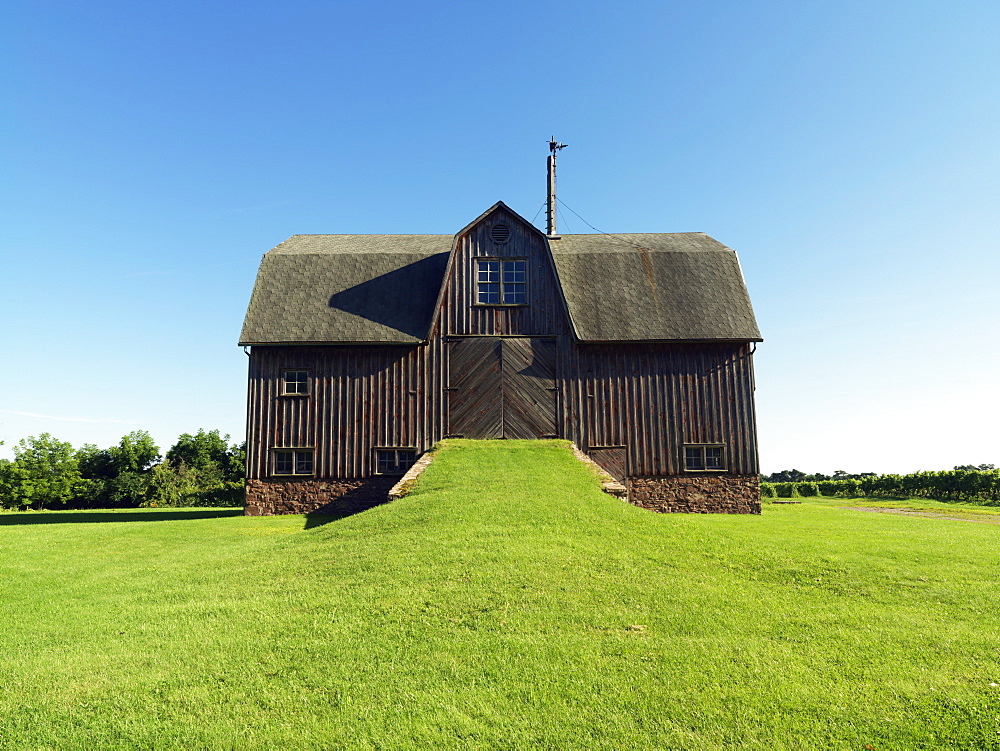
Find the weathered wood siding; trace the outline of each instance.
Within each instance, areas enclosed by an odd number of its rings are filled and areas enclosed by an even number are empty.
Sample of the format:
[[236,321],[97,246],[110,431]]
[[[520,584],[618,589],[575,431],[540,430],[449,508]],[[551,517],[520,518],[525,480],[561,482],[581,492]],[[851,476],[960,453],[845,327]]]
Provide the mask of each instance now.
[[[248,473],[253,478],[267,477],[268,451],[276,447],[316,448],[316,476],[350,478],[373,475],[373,448],[383,446],[411,446],[423,451],[452,431],[447,403],[449,376],[444,342],[439,339],[422,346],[253,347],[250,363],[248,410]],[[556,381],[556,435],[575,441],[581,448],[626,446],[628,473],[639,477],[682,474],[684,443],[719,443],[727,446],[727,468],[732,475],[758,473],[751,359],[748,345],[578,344],[567,347]],[[281,396],[283,370],[302,368],[310,372],[310,393],[306,396]]]
[[627,446],[629,474],[635,476],[682,475],[684,443],[719,443],[727,446],[727,468],[730,474],[755,474],[758,470],[755,430],[752,363],[749,344],[692,344],[610,343],[606,344],[579,344],[573,347],[567,370],[576,372],[563,382],[563,400],[568,406],[563,415],[563,430],[583,447]]
[[[570,329],[565,306],[545,239],[537,230],[506,211],[497,210],[459,236],[449,267],[436,333],[441,336],[550,336],[569,333]],[[524,258],[527,262],[527,306],[488,306],[476,304],[477,283],[475,262],[476,258]],[[501,222],[510,228],[509,241],[500,244],[494,243],[491,237],[492,228]]]
[[[441,438],[440,427],[444,421],[444,386],[443,359],[439,354],[441,342],[426,345],[404,346],[252,347],[249,369],[248,419],[248,476],[255,479],[268,476],[269,451],[278,447],[315,448],[315,476],[319,478],[356,478],[374,475],[374,448],[379,447],[413,447],[423,452]],[[283,371],[287,369],[308,369],[310,393],[304,396],[281,395]]]

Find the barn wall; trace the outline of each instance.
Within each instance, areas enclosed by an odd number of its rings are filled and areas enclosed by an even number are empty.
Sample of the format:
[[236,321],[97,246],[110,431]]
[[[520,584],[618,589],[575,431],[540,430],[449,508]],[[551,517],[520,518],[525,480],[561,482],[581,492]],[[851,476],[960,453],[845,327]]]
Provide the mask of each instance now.
[[[447,363],[442,338],[422,346],[253,347],[250,363],[248,425],[248,473],[251,478],[267,477],[268,450],[275,447],[316,447],[316,477],[362,478],[371,476],[374,446],[412,446],[423,452],[447,433]],[[752,365],[748,345],[576,344],[561,339],[557,366],[559,434],[586,448],[627,446],[627,474],[634,476],[683,475],[682,446],[686,443],[720,443],[727,446],[727,471],[738,476],[758,473],[754,418]],[[281,396],[283,370],[297,368],[310,371],[309,396]]]
[[749,344],[664,344],[636,343],[632,344],[579,344],[569,354],[572,359],[567,369],[579,373],[563,382],[564,431],[583,447],[627,446],[628,475],[650,477],[684,474],[683,451],[684,443],[720,443],[727,447],[727,474],[752,475],[758,472],[753,391],[753,375]]
[[[251,352],[248,403],[248,478],[255,479],[268,477],[269,450],[278,447],[315,448],[315,478],[364,478],[374,475],[374,447],[413,447],[422,452],[440,438],[440,426],[443,421],[443,378],[440,340],[427,345],[408,346],[253,347]],[[310,393],[305,396],[281,395],[283,371],[287,369],[309,370]]]

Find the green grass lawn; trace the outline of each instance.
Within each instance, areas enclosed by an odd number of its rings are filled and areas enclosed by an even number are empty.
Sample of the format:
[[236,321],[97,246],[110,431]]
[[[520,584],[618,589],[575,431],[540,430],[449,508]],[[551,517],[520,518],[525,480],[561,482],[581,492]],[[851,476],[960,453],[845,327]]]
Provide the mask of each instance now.
[[449,442],[407,498],[348,518],[238,516],[238,510],[9,513],[0,516],[0,748],[399,748],[814,749],[1000,748],[1000,526],[846,510],[855,500],[806,499],[795,505],[765,504],[762,516],[655,515],[602,494],[590,473],[557,442]]

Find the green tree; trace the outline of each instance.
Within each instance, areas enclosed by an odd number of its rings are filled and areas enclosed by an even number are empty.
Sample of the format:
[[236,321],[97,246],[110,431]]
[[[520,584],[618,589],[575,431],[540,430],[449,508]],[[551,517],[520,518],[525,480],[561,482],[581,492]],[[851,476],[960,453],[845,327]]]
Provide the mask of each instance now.
[[11,508],[16,507],[14,500],[14,491],[15,475],[13,462],[6,459],[0,459],[0,508]]
[[150,485],[150,474],[152,469],[161,459],[160,450],[147,431],[133,431],[122,437],[118,445],[108,450],[112,461],[112,466],[115,476],[108,482],[107,499],[113,507],[130,507],[142,505],[148,500]]
[[245,471],[245,445],[230,445],[228,435],[221,435],[219,431],[199,429],[195,434],[182,434],[175,445],[167,452],[165,462],[154,469],[146,501],[148,506],[228,506],[241,504],[243,496],[243,479]]
[[197,471],[189,467],[182,461],[175,465],[167,462],[157,465],[151,470],[148,496],[146,506],[164,506],[177,507],[199,505],[199,496],[202,491],[201,482],[202,478]]
[[3,506],[10,508],[29,507],[38,510],[46,508],[63,507],[71,504],[82,485],[77,456],[71,444],[56,439],[46,432],[38,436],[22,439],[14,448],[15,460],[5,465],[2,475]]
[[220,435],[219,430],[206,431],[200,428],[196,434],[181,434],[176,444],[166,453],[166,461],[176,467],[182,462],[188,467],[200,472],[217,473],[220,481],[241,481],[245,473],[245,444],[241,446],[229,445],[230,435]]
[[133,431],[122,437],[117,445],[103,450],[92,444],[85,444],[77,452],[81,475],[86,481],[77,500],[79,505],[89,508],[100,507],[134,506],[141,505],[147,498],[149,491],[149,474],[161,459],[159,448],[147,431]]
[[159,449],[148,432],[139,430],[132,432],[123,437],[117,446],[109,449],[117,475],[125,473],[144,473],[149,471],[161,458]]
[[764,481],[773,482],[799,482],[803,481],[807,478],[806,474],[796,469],[792,469],[774,473],[767,477]]
[[80,472],[83,479],[83,484],[76,503],[83,508],[96,508],[111,506],[110,494],[112,489],[112,482],[119,476],[111,449],[101,449],[93,444],[84,444],[77,452],[77,456]]

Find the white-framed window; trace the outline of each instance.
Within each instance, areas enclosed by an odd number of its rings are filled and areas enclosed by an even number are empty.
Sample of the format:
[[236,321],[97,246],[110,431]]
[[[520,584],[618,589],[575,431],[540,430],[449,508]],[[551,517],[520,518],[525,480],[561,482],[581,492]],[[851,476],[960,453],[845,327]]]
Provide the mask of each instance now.
[[721,444],[685,444],[684,449],[684,465],[686,471],[725,471],[725,447]]
[[307,370],[297,369],[287,369],[283,371],[282,390],[282,395],[307,395],[309,384],[309,374]]
[[527,305],[526,259],[476,259],[476,276],[477,290],[476,303],[482,305]]
[[417,457],[417,451],[413,448],[375,448],[376,475],[403,475],[413,465]]
[[283,448],[272,450],[272,475],[281,476],[314,475],[314,449],[291,449]]

